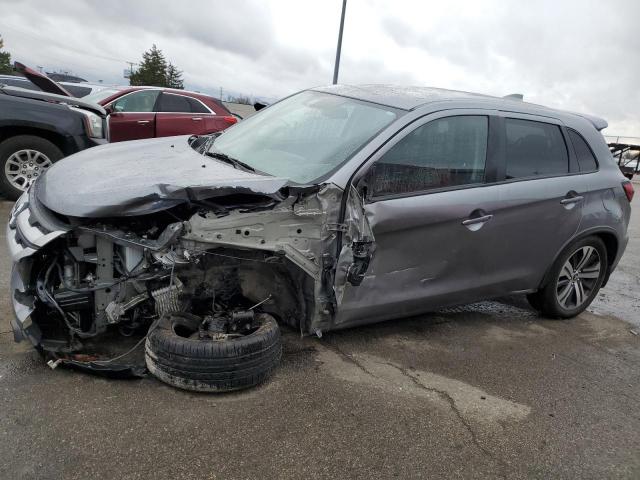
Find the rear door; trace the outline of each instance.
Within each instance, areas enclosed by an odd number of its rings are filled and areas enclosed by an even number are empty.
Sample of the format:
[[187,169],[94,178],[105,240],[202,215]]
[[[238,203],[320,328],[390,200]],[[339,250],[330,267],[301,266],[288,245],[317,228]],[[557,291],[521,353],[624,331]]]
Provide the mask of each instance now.
[[500,201],[495,211],[493,226],[501,239],[497,245],[501,254],[494,256],[497,271],[502,272],[501,282],[509,286],[512,291],[534,289],[538,287],[546,271],[562,248],[574,235],[580,226],[583,205],[589,189],[588,176],[580,174],[573,149],[570,144],[566,128],[560,122],[550,118],[503,112],[501,120],[503,124],[502,132],[505,149],[504,162],[498,169],[499,184],[497,190]]
[[157,113],[156,120],[157,124],[156,129],[156,136],[160,137],[177,135],[194,134],[205,134],[215,130],[211,129],[209,124],[215,115],[211,110],[198,99],[184,95],[167,92],[162,92],[156,108]]
[[432,115],[407,128],[386,146],[374,158],[358,187],[361,192],[367,191],[364,203],[364,214],[376,246],[362,283],[356,287],[351,282],[336,286],[341,298],[336,319],[337,325],[412,315],[450,303],[462,303],[496,294],[493,255],[502,240],[494,226],[494,215],[498,200],[497,190],[493,183],[495,158],[500,152],[494,140],[494,118],[489,110],[460,110],[455,113],[443,112]]
[[146,89],[132,92],[124,95],[115,100],[108,105],[111,112],[109,119],[109,127],[110,141],[115,142],[140,139],[151,138],[155,137],[156,119],[156,115],[154,110],[160,91],[153,89]]

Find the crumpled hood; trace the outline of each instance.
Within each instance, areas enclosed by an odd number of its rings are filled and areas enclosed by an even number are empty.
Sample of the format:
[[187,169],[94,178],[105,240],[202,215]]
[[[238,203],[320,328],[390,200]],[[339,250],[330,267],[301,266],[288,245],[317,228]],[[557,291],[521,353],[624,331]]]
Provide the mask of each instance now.
[[188,201],[239,193],[262,194],[280,199],[279,190],[288,183],[287,179],[261,175],[237,169],[232,166],[202,155],[188,145],[189,135],[109,144],[88,149],[61,160],[52,166],[35,184],[37,198],[48,208],[62,215],[76,217],[102,217],[131,216],[151,213],[166,209]]

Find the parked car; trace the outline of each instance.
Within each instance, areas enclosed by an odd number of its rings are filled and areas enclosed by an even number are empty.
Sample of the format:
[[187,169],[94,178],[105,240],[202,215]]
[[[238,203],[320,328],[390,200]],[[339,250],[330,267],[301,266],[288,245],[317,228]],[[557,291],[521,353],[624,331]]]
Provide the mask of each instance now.
[[110,114],[109,126],[111,142],[149,138],[191,134],[203,135],[223,130],[236,123],[237,119],[219,100],[207,95],[181,90],[151,87],[128,87],[98,101]]
[[19,88],[0,86],[0,191],[6,198],[15,199],[36,179],[40,176],[55,162],[65,156],[93,146],[106,143],[106,112],[102,107],[74,98]]
[[53,80],[57,82],[78,83],[84,83],[89,82],[85,79],[68,73],[54,72],[46,72],[47,76]]
[[[194,92],[156,87],[110,87],[91,93],[85,97],[86,101],[97,103],[103,106],[109,114],[109,138],[110,142],[190,134],[202,135],[221,131],[236,123],[238,119],[218,100],[210,96]],[[21,65],[21,71],[26,77],[45,91],[62,94],[60,85],[41,73]]]
[[[112,86],[102,84],[82,83],[76,83],[60,82],[59,84],[74,97],[81,98],[108,88],[112,88]],[[0,75],[0,85],[23,88],[30,90],[41,91],[43,90],[25,77],[8,75]]]
[[600,132],[608,124],[600,118],[554,110],[518,101],[438,89],[379,86],[333,86],[300,92],[266,108],[224,133],[205,137],[187,136],[102,146],[72,156],[49,169],[16,203],[6,231],[13,262],[11,296],[16,315],[12,325],[17,339],[27,338],[56,364],[100,372],[135,371],[125,353],[113,358],[96,357],[89,345],[105,341],[107,330],[144,334],[146,366],[159,379],[177,387],[203,391],[225,391],[251,386],[267,378],[280,359],[281,345],[278,322],[306,335],[428,312],[438,308],[519,293],[546,317],[573,318],[589,305],[616,266],[625,250],[633,187],[620,173]]

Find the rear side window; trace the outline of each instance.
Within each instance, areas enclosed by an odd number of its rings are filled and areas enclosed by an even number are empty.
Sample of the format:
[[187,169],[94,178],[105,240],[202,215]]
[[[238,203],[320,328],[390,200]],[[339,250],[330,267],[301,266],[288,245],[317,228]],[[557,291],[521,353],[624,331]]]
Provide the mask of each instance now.
[[191,106],[189,102],[189,98],[179,95],[175,95],[171,94],[163,93],[160,100],[157,110],[159,112],[170,112],[191,113]]
[[556,125],[533,121],[507,118],[505,122],[506,134],[506,179],[564,174],[569,172],[569,165],[567,149],[560,128]]
[[488,128],[488,116],[458,116],[438,119],[417,128],[401,140],[377,161],[374,167],[371,185],[373,196],[393,195],[427,191],[433,189],[484,183]]
[[585,140],[580,134],[573,130],[569,129],[569,136],[572,144],[579,164],[580,170],[588,172],[597,170],[598,166],[596,158]]

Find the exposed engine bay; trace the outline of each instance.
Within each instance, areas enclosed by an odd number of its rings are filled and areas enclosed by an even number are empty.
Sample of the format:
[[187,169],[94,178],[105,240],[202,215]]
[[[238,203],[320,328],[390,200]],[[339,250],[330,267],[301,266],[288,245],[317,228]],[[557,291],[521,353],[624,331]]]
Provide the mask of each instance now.
[[186,311],[227,324],[228,333],[233,333],[239,319],[249,317],[249,308],[259,303],[262,311],[272,311],[285,322],[294,323],[301,316],[294,279],[295,271],[288,271],[284,257],[264,252],[237,251],[223,248],[209,251],[203,243],[187,239],[189,226],[185,221],[170,224],[154,239],[159,229],[154,226],[140,232],[80,227],[76,233],[62,237],[43,254],[33,266],[37,271],[37,299],[47,309],[35,311],[33,316],[44,336],[43,347],[73,351],[79,349],[81,340],[101,334],[111,326],[117,327],[120,333],[127,336],[167,313]]

